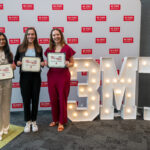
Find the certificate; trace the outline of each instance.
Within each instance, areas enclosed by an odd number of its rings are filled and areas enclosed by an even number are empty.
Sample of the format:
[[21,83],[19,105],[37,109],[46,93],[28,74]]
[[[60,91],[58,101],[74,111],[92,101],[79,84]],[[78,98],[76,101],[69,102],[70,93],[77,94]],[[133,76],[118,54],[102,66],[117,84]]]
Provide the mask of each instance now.
[[48,67],[53,68],[65,68],[65,63],[66,57],[65,53],[48,53],[47,57],[48,59]]
[[23,72],[40,72],[40,63],[41,61],[39,57],[23,57],[22,60],[22,67],[21,67]]
[[0,80],[9,79],[13,78],[13,71],[11,67],[11,64],[6,64],[8,65],[0,65]]

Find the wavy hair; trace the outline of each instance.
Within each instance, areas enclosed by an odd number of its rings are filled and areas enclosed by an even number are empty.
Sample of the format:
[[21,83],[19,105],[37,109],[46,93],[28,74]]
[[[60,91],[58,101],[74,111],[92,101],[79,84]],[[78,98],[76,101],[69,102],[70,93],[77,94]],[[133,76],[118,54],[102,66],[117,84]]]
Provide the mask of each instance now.
[[52,29],[50,35],[50,40],[49,49],[51,50],[55,48],[55,46],[56,46],[54,41],[52,37],[53,31],[55,31],[55,30],[59,32],[61,36],[61,42],[60,42],[62,46],[65,45],[66,45],[66,44],[63,33],[62,32],[59,28],[54,28],[56,29]]
[[4,37],[6,42],[4,47],[3,48],[5,55],[5,56],[10,64],[11,63],[13,62],[13,55],[11,51],[10,50],[10,49],[6,35],[4,33],[0,32],[0,36],[3,36]]

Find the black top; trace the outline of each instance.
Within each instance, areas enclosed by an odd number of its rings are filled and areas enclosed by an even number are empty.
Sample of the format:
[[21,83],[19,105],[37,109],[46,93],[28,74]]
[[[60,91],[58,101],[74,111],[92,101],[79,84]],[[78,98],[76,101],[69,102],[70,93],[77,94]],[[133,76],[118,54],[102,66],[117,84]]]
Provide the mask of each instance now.
[[[25,55],[25,52],[19,52],[20,44],[17,49],[14,61],[17,67],[17,61],[22,61],[22,59]],[[41,46],[41,52],[39,53],[38,54],[35,50],[36,57],[39,57],[41,60],[42,63],[44,61],[43,54],[43,50]]]

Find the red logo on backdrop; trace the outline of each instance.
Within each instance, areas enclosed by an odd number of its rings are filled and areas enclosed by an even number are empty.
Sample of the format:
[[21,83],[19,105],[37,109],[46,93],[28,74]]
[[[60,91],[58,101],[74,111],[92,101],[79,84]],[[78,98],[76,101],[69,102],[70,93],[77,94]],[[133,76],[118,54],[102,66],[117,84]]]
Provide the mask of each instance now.
[[5,33],[5,27],[0,27],[0,31],[1,33]]
[[109,49],[109,54],[120,54],[120,49],[119,48],[115,48],[113,49]]
[[133,43],[134,42],[134,38],[132,37],[124,37],[123,39],[123,43]]
[[29,27],[23,27],[23,31],[25,34],[26,31]]
[[78,38],[67,38],[67,43],[70,44],[78,44]]
[[49,44],[49,40],[50,42],[49,38],[39,38],[38,40],[39,44]]
[[0,4],[0,10],[3,10],[4,9],[3,4]]
[[48,83],[46,82],[41,82],[41,87],[48,87]]
[[111,32],[120,32],[120,27],[110,27],[109,30]]
[[120,74],[120,70],[118,68],[117,70],[118,76]]
[[99,65],[100,63],[100,59],[95,59],[95,60]]
[[124,16],[124,21],[134,21],[134,16]]
[[78,20],[78,16],[67,16],[67,21],[70,22],[68,21],[73,22],[77,22]]
[[40,102],[40,107],[51,107],[51,103],[49,102]]
[[105,16],[96,16],[96,21],[107,21],[107,17]]
[[38,16],[38,21],[41,22],[48,22],[49,20],[49,16]]
[[121,5],[119,4],[110,4],[110,10],[121,10]]
[[92,10],[92,4],[82,4],[81,6],[81,10]]
[[91,32],[92,32],[92,27],[82,27],[82,32],[86,33]]
[[87,76],[87,72],[81,72],[82,77],[83,76]]
[[53,29],[59,28],[57,29],[60,29],[63,33],[64,31],[64,27],[53,27]]
[[70,81],[70,86],[78,86],[78,81]]
[[33,10],[34,8],[34,4],[22,4],[22,9],[25,10]]
[[14,82],[13,84],[12,82],[12,87],[15,88],[20,88],[20,86],[19,82]]
[[63,10],[64,9],[63,4],[52,4],[52,10]]
[[8,16],[8,21],[19,21],[19,19],[20,21],[19,16]]
[[92,54],[92,49],[82,49],[81,55],[82,54]]
[[9,44],[20,44],[20,39],[9,39]]
[[12,106],[13,109],[19,108],[23,108],[23,103],[13,103]]
[[106,43],[106,38],[96,38],[95,42],[98,43]]

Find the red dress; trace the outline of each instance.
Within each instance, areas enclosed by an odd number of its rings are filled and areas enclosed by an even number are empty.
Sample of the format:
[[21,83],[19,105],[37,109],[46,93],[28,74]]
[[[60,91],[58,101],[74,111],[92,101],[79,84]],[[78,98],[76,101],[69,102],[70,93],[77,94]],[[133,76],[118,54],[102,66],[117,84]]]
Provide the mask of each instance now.
[[[68,123],[67,122],[67,101],[70,89],[70,73],[68,68],[50,68],[47,74],[48,82],[48,89],[51,102],[52,108],[52,117],[54,122],[58,122],[62,124]],[[75,53],[75,52],[72,48],[67,45],[65,45],[61,50],[60,52],[62,53],[66,53],[66,60],[69,61],[70,57],[74,55]],[[55,50],[52,50],[50,51],[48,47],[44,53],[47,58],[47,53],[52,52],[55,52]]]

